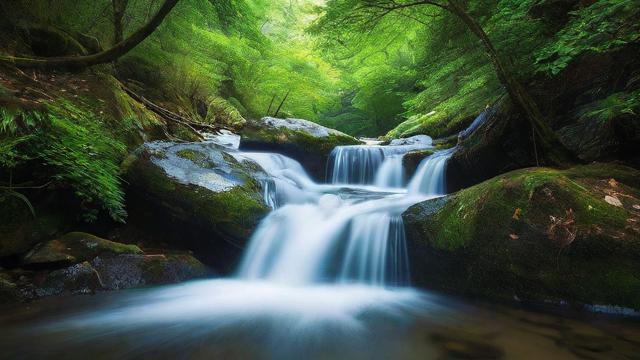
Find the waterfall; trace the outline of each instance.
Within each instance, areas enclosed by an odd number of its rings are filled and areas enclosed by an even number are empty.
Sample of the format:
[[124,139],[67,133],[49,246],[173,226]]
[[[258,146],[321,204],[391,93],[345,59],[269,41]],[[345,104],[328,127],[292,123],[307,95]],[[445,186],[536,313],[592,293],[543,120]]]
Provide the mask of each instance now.
[[338,146],[331,152],[327,166],[327,178],[333,184],[374,184],[381,187],[394,187],[399,188],[405,186],[404,171],[402,164],[402,158],[407,152],[432,148],[432,139],[424,134],[410,138],[393,140],[390,145],[381,145],[377,142],[370,141],[367,145],[343,146]]
[[408,186],[409,193],[418,193],[433,196],[443,195],[446,194],[446,163],[456,149],[454,148],[437,152],[422,160],[418,167],[414,176]]
[[266,217],[256,231],[239,269],[239,277],[254,280],[258,279],[295,284],[303,284],[323,282],[348,282],[352,281],[374,285],[387,285],[406,284],[408,280],[408,266],[403,225],[399,214],[418,199],[397,195],[359,202],[341,199],[335,195],[325,193],[316,204],[292,204],[281,207]]
[[[38,327],[39,331],[60,331],[68,345],[68,333],[77,332],[79,339],[88,340],[92,344],[103,344],[102,335],[122,346],[122,339],[135,338],[134,346],[119,355],[124,358],[138,358],[138,346],[164,354],[165,349],[175,350],[177,342],[186,345],[188,351],[175,354],[202,357],[232,357],[268,359],[403,358],[382,353],[377,349],[380,340],[398,332],[388,327],[397,321],[404,328],[416,314],[428,308],[431,314],[438,305],[410,286],[408,252],[401,214],[410,206],[443,193],[443,186],[422,185],[434,183],[442,184],[447,152],[439,152],[424,160],[410,183],[410,192],[403,178],[402,158],[407,151],[426,146],[399,141],[389,147],[379,145],[343,147],[336,152],[337,184],[320,184],[313,182],[299,163],[283,155],[235,150],[232,137],[227,136],[214,143],[216,147],[225,146],[225,152],[244,164],[263,185],[264,200],[272,209],[254,231],[233,278],[216,278],[131,292],[130,297],[111,306],[69,317],[63,321],[57,318],[46,327]],[[348,344],[351,352],[325,352],[328,340]],[[203,352],[201,344],[212,345],[208,350],[224,347],[226,343],[237,344],[236,352]],[[57,347],[63,337],[54,332],[53,341]],[[372,333],[376,325],[383,325],[383,331]],[[20,332],[20,340],[32,338]],[[369,339],[372,343],[363,343],[361,339]]]
[[262,178],[263,196],[267,205],[274,209],[288,203],[304,203],[319,197],[310,192],[305,190],[315,185],[299,162],[282,155],[271,153],[247,152],[232,153],[236,159],[240,161],[249,160],[254,162],[261,166],[269,176],[263,179]]
[[330,153],[329,163],[331,166],[328,171],[330,175],[331,184],[371,184],[379,167],[383,163],[384,154],[381,146],[355,145],[357,146],[338,146]]
[[345,282],[371,283],[377,285],[391,284],[400,285],[405,285],[409,283],[409,272],[404,225],[400,216],[386,213],[373,213],[355,218],[353,222],[342,264],[339,280]]
[[374,184],[380,187],[390,187],[401,188],[405,182],[405,177],[403,163],[403,155],[392,155],[387,157],[386,157],[376,174]]
[[409,284],[408,260],[404,230],[401,214],[408,207],[427,198],[444,194],[444,168],[452,150],[438,152],[422,161],[407,188],[402,160],[406,152],[432,147],[430,138],[423,136],[416,139],[403,139],[387,146],[371,145],[339,146],[334,149],[329,160],[329,173],[332,184],[319,185],[312,181],[299,163],[282,155],[263,153],[239,153],[236,158],[249,159],[257,163],[271,176],[265,186],[265,200],[274,209],[259,225],[251,239],[238,270],[238,278],[248,280],[259,280],[277,283],[301,285],[323,283],[357,283],[375,286],[396,286]]

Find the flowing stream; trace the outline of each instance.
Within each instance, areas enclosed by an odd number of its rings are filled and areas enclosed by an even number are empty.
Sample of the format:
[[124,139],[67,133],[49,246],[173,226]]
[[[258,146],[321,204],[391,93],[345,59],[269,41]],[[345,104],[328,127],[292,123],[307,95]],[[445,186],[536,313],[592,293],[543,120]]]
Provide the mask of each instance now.
[[[425,293],[411,288],[406,242],[401,213],[412,204],[445,194],[446,163],[453,150],[439,151],[423,160],[413,176],[406,176],[402,161],[403,155],[410,151],[433,148],[430,139],[422,138],[415,142],[384,146],[377,144],[338,147],[332,153],[328,167],[328,184],[319,184],[312,181],[298,162],[279,154],[233,151],[235,158],[256,161],[270,176],[263,182],[265,200],[273,209],[255,231],[235,275],[231,278],[195,281],[177,285],[104,294],[92,298],[76,297],[64,301],[63,311],[58,299],[49,299],[16,310],[0,321],[6,324],[0,345],[8,358],[91,358],[118,358],[343,359],[418,359],[459,358],[502,358],[510,354],[525,354],[524,358],[537,359],[554,355],[570,357],[576,354],[570,346],[560,347],[558,341],[574,331],[592,327],[582,322],[515,310],[466,304],[448,297]],[[221,144],[236,147],[234,138],[226,133]],[[630,327],[608,328],[609,333],[626,334]],[[602,331],[600,341],[613,341]]]

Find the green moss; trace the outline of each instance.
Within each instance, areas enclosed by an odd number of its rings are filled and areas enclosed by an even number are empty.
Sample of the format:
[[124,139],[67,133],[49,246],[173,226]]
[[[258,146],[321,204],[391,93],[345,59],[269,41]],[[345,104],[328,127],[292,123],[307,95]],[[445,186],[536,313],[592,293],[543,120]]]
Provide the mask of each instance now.
[[[502,175],[461,191],[441,201],[437,211],[426,211],[424,206],[415,206],[408,210],[410,232],[421,234],[432,249],[458,257],[465,263],[459,273],[446,280],[473,293],[496,298],[509,298],[514,293],[521,297],[538,300],[561,299],[592,303],[615,304],[640,308],[640,300],[637,296],[640,282],[637,272],[637,258],[640,254],[640,231],[628,225],[640,219],[631,207],[638,202],[638,191],[623,184],[622,179],[637,179],[640,174],[637,170],[616,165],[597,164],[564,170],[541,168],[522,169]],[[621,208],[607,203],[604,198],[613,191],[625,202]],[[620,175],[620,183],[607,180]]]
[[343,145],[353,145],[361,143],[356,139],[348,135],[334,134],[330,133],[327,137],[314,136],[307,132],[294,130],[283,127],[275,129],[264,126],[252,124],[244,128],[242,133],[243,139],[250,141],[256,141],[274,144],[293,144],[306,151],[317,154],[328,155],[336,146]]
[[208,157],[205,153],[191,149],[184,149],[177,152],[176,155],[183,158],[191,161],[200,167],[210,169],[215,167],[215,165]]
[[[168,177],[161,168],[154,164],[143,154],[141,158],[129,167],[128,178],[131,183],[140,187],[151,199],[165,208],[168,214],[187,223],[194,223],[208,228],[222,236],[235,240],[246,239],[251,231],[256,225],[259,218],[269,211],[262,198],[260,185],[247,174],[240,170],[236,174],[243,181],[243,185],[237,185],[226,191],[215,192],[199,186],[182,184]],[[234,159],[229,159],[230,166],[242,166]],[[182,154],[190,157],[199,152],[195,151]]]

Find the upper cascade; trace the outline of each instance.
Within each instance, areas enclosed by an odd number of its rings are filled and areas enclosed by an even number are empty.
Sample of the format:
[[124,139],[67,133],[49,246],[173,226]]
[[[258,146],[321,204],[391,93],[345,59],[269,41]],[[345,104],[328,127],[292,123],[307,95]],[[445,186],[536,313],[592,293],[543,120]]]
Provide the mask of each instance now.
[[402,168],[402,156],[408,152],[432,147],[432,139],[425,135],[419,135],[410,138],[393,140],[389,145],[378,145],[338,146],[331,152],[327,166],[328,180],[334,184],[374,184],[381,187],[394,187],[399,188],[404,186],[404,174]]

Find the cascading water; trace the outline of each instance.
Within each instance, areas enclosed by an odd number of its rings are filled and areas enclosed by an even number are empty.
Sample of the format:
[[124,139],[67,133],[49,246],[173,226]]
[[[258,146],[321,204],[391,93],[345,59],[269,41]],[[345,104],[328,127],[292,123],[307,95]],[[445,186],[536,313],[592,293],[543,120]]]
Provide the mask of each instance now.
[[384,146],[374,142],[370,145],[338,146],[331,152],[327,169],[328,178],[332,184],[348,184],[352,185],[365,184],[374,184],[379,187],[402,188],[405,184],[404,169],[402,163],[402,158],[407,152],[432,148],[432,138],[423,135],[407,139],[393,140],[390,145]]
[[[277,359],[300,358],[397,358],[396,348],[390,347],[385,354],[372,336],[368,335],[370,324],[395,320],[395,337],[404,329],[404,321],[439,306],[409,286],[409,264],[401,213],[411,205],[436,195],[434,190],[424,195],[422,186],[408,192],[401,176],[403,154],[414,149],[427,148],[430,144],[375,145],[342,147],[333,154],[334,184],[318,184],[312,181],[298,162],[279,154],[239,152],[233,137],[226,134],[217,144],[229,147],[229,153],[239,161],[256,162],[264,171],[263,183],[265,200],[274,209],[259,225],[252,237],[234,278],[205,280],[134,293],[116,306],[82,314],[38,328],[33,336],[51,335],[51,339],[59,339],[58,334],[73,331],[77,337],[66,338],[68,347],[74,341],[103,345],[116,356],[124,358],[142,357],[136,350],[152,348],[159,353],[167,352],[169,358],[186,355],[171,353],[174,345],[195,344],[192,350],[210,342],[219,346],[237,343],[240,333],[243,341],[237,348],[241,352],[232,356],[224,352],[206,357]],[[423,182],[419,177],[439,177],[443,174],[441,162],[426,159],[410,184]],[[125,353],[114,353],[128,337],[136,340]],[[327,352],[332,346],[341,350],[337,353]],[[433,160],[445,157],[433,155]]]
[[[444,185],[433,186],[421,185],[439,181],[443,184],[444,166],[449,152],[438,152],[423,162],[411,183],[411,192],[404,189],[403,155],[409,151],[431,147],[431,140],[387,146],[373,145],[341,146],[333,151],[331,171],[333,185],[320,185],[313,183],[292,159],[274,161],[274,154],[240,154],[255,161],[277,180],[287,180],[287,188],[276,182],[275,198],[290,199],[290,185],[307,195],[304,201],[288,202],[273,212],[260,224],[251,241],[238,272],[239,278],[300,285],[320,283],[359,283],[382,286],[407,284],[409,279],[404,227],[400,215],[407,207],[428,197],[443,195]],[[361,185],[375,182],[375,186]],[[286,174],[292,169],[297,169],[291,174]]]
[[376,174],[374,184],[380,187],[388,187],[401,188],[405,182],[405,177],[403,163],[403,155],[391,155],[386,157]]
[[422,194],[434,196],[442,195],[446,194],[446,163],[455,150],[454,148],[437,152],[421,161],[412,180],[411,181],[408,186],[409,193],[418,194]]
[[[237,161],[252,161],[263,167],[265,199],[274,209],[261,223],[252,238],[236,276],[229,279],[209,279],[162,287],[99,294],[91,297],[66,297],[43,307],[43,302],[30,302],[29,307],[0,316],[2,358],[35,358],[70,359],[90,357],[128,359],[149,358],[162,359],[408,359],[469,358],[521,358],[523,353],[531,358],[566,358],[569,353],[565,344],[550,351],[549,331],[540,332],[540,322],[566,324],[566,320],[536,313],[529,316],[522,310],[507,309],[489,310],[433,294],[419,292],[407,286],[409,277],[407,251],[401,213],[417,201],[444,194],[446,162],[454,150],[440,151],[423,160],[407,187],[398,175],[408,144],[392,144],[385,148],[374,142],[366,147],[342,148],[333,159],[344,178],[334,184],[315,184],[297,162],[278,154],[238,152],[236,136],[225,134],[211,141],[228,148]],[[589,329],[572,317],[569,327],[553,337],[582,332],[601,334],[620,325]],[[631,357],[634,353],[628,342],[618,342],[633,333],[625,331],[611,338],[597,337],[597,341],[623,345]],[[31,319],[42,316],[48,307],[50,318],[16,326],[20,313]],[[373,172],[366,159],[381,153],[384,157]],[[364,168],[374,174],[364,180],[360,176]],[[202,182],[207,180],[196,172],[187,174]],[[340,168],[349,157],[353,167]]]

